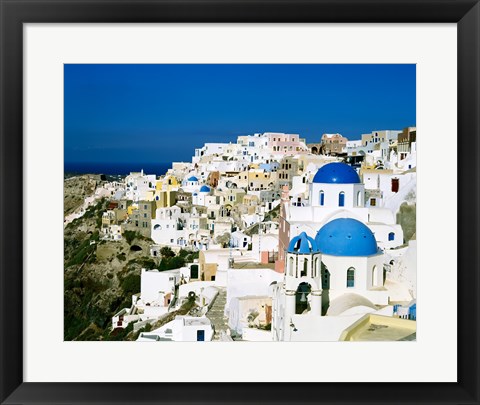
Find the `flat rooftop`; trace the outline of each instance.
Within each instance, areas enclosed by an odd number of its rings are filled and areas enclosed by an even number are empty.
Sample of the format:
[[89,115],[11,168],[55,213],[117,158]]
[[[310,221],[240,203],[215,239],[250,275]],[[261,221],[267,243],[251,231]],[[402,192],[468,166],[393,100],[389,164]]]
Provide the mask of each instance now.
[[341,341],[416,341],[416,321],[404,319],[371,314],[367,314],[345,330],[342,334],[340,338]]
[[207,318],[192,318],[188,319],[184,319],[184,325],[188,326],[203,325],[211,325],[211,321]]
[[251,262],[241,262],[237,263],[234,263],[233,268],[234,269],[272,269],[272,271],[275,267],[275,263],[267,263],[267,264]]

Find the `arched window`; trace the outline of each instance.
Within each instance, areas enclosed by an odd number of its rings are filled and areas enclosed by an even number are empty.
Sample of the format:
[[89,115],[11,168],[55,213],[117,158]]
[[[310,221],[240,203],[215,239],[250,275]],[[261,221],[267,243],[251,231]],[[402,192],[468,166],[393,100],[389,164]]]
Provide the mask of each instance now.
[[353,288],[355,285],[355,269],[352,267],[350,267],[347,271],[347,288]]
[[388,235],[388,241],[393,241],[395,239],[395,235],[394,232],[390,232]]
[[301,277],[305,277],[307,276],[308,264],[308,260],[305,258],[303,262],[303,271],[301,273]]
[[339,193],[339,207],[343,207],[345,204],[345,194],[343,191]]
[[293,257],[290,257],[289,260],[289,275],[292,276],[293,276],[293,273],[294,261]]
[[320,206],[323,206],[324,204],[324,192],[322,189],[319,194],[319,202]]
[[311,292],[311,288],[310,284],[303,282],[301,283],[300,283],[296,291],[296,300],[295,298],[296,303],[295,314],[301,314],[305,312],[309,308],[308,301],[308,296]]
[[361,191],[358,191],[357,196],[357,205],[358,207],[362,206],[362,197],[361,193],[362,195]]
[[160,229],[161,231],[161,225],[157,224],[154,226],[154,230],[156,230]]
[[372,287],[378,286],[377,285],[378,281],[377,280],[378,275],[377,274],[377,267],[375,264],[372,269]]

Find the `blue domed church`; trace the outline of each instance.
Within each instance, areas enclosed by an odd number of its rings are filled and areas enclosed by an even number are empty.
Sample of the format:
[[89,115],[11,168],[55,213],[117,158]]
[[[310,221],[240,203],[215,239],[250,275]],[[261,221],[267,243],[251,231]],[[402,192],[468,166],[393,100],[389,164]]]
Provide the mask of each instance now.
[[364,195],[365,193],[364,186],[361,182],[359,176],[353,168],[343,163],[330,163],[320,168],[315,175],[310,186],[310,205],[313,207],[340,207],[351,208],[364,206]]
[[387,208],[379,207],[365,207],[365,187],[356,171],[350,166],[343,163],[336,162],[324,165],[317,171],[309,183],[307,191],[308,196],[304,199],[302,204],[291,204],[288,190],[283,190],[280,219],[279,250],[279,260],[276,270],[283,273],[285,260],[285,252],[291,238],[304,232],[308,235],[314,237],[317,231],[329,222],[336,219],[349,218],[354,219],[366,225],[374,234],[378,247],[382,249],[394,249],[404,244],[402,226],[396,223],[396,215]]
[[[292,332],[296,329],[294,320],[300,317],[328,317],[330,303],[343,300],[342,306],[349,307],[348,302],[363,302],[371,310],[388,305],[389,301],[388,292],[384,287],[384,274],[385,248],[395,244],[384,244],[388,239],[388,233],[397,233],[396,245],[403,243],[403,235],[400,225],[396,225],[394,216],[385,209],[375,209],[364,207],[365,191],[358,175],[350,166],[342,163],[329,163],[318,170],[309,186],[309,204],[305,206],[291,206],[286,198],[282,199],[279,255],[283,260],[284,281],[272,286],[273,308],[272,329],[277,340],[291,340]],[[378,235],[383,243],[379,243]]]

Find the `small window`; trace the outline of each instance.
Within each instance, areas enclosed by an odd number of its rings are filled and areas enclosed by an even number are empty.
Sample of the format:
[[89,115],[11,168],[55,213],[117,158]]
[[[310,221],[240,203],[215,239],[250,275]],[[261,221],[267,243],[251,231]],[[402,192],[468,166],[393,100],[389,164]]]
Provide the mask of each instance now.
[[339,193],[339,207],[343,207],[345,204],[345,194],[343,191]]
[[352,267],[350,267],[347,271],[347,288],[353,288],[355,284],[355,269]]
[[324,191],[322,190],[320,191],[320,195],[319,202],[320,206],[324,206]]
[[394,232],[390,232],[388,235],[388,240],[390,241],[394,241],[395,237],[395,236]]

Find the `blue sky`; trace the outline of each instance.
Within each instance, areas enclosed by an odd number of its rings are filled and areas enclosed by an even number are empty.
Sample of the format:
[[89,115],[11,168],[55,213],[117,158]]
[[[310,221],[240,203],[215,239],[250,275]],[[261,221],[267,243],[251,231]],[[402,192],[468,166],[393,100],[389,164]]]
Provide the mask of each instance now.
[[318,142],[323,133],[339,132],[350,139],[359,139],[362,133],[385,129],[400,129],[416,125],[416,65],[152,65],[79,65],[67,64],[64,69],[64,97],[65,162],[153,163],[190,160],[195,147],[200,147],[206,142],[234,142],[237,136],[262,132],[298,133],[309,142]]

